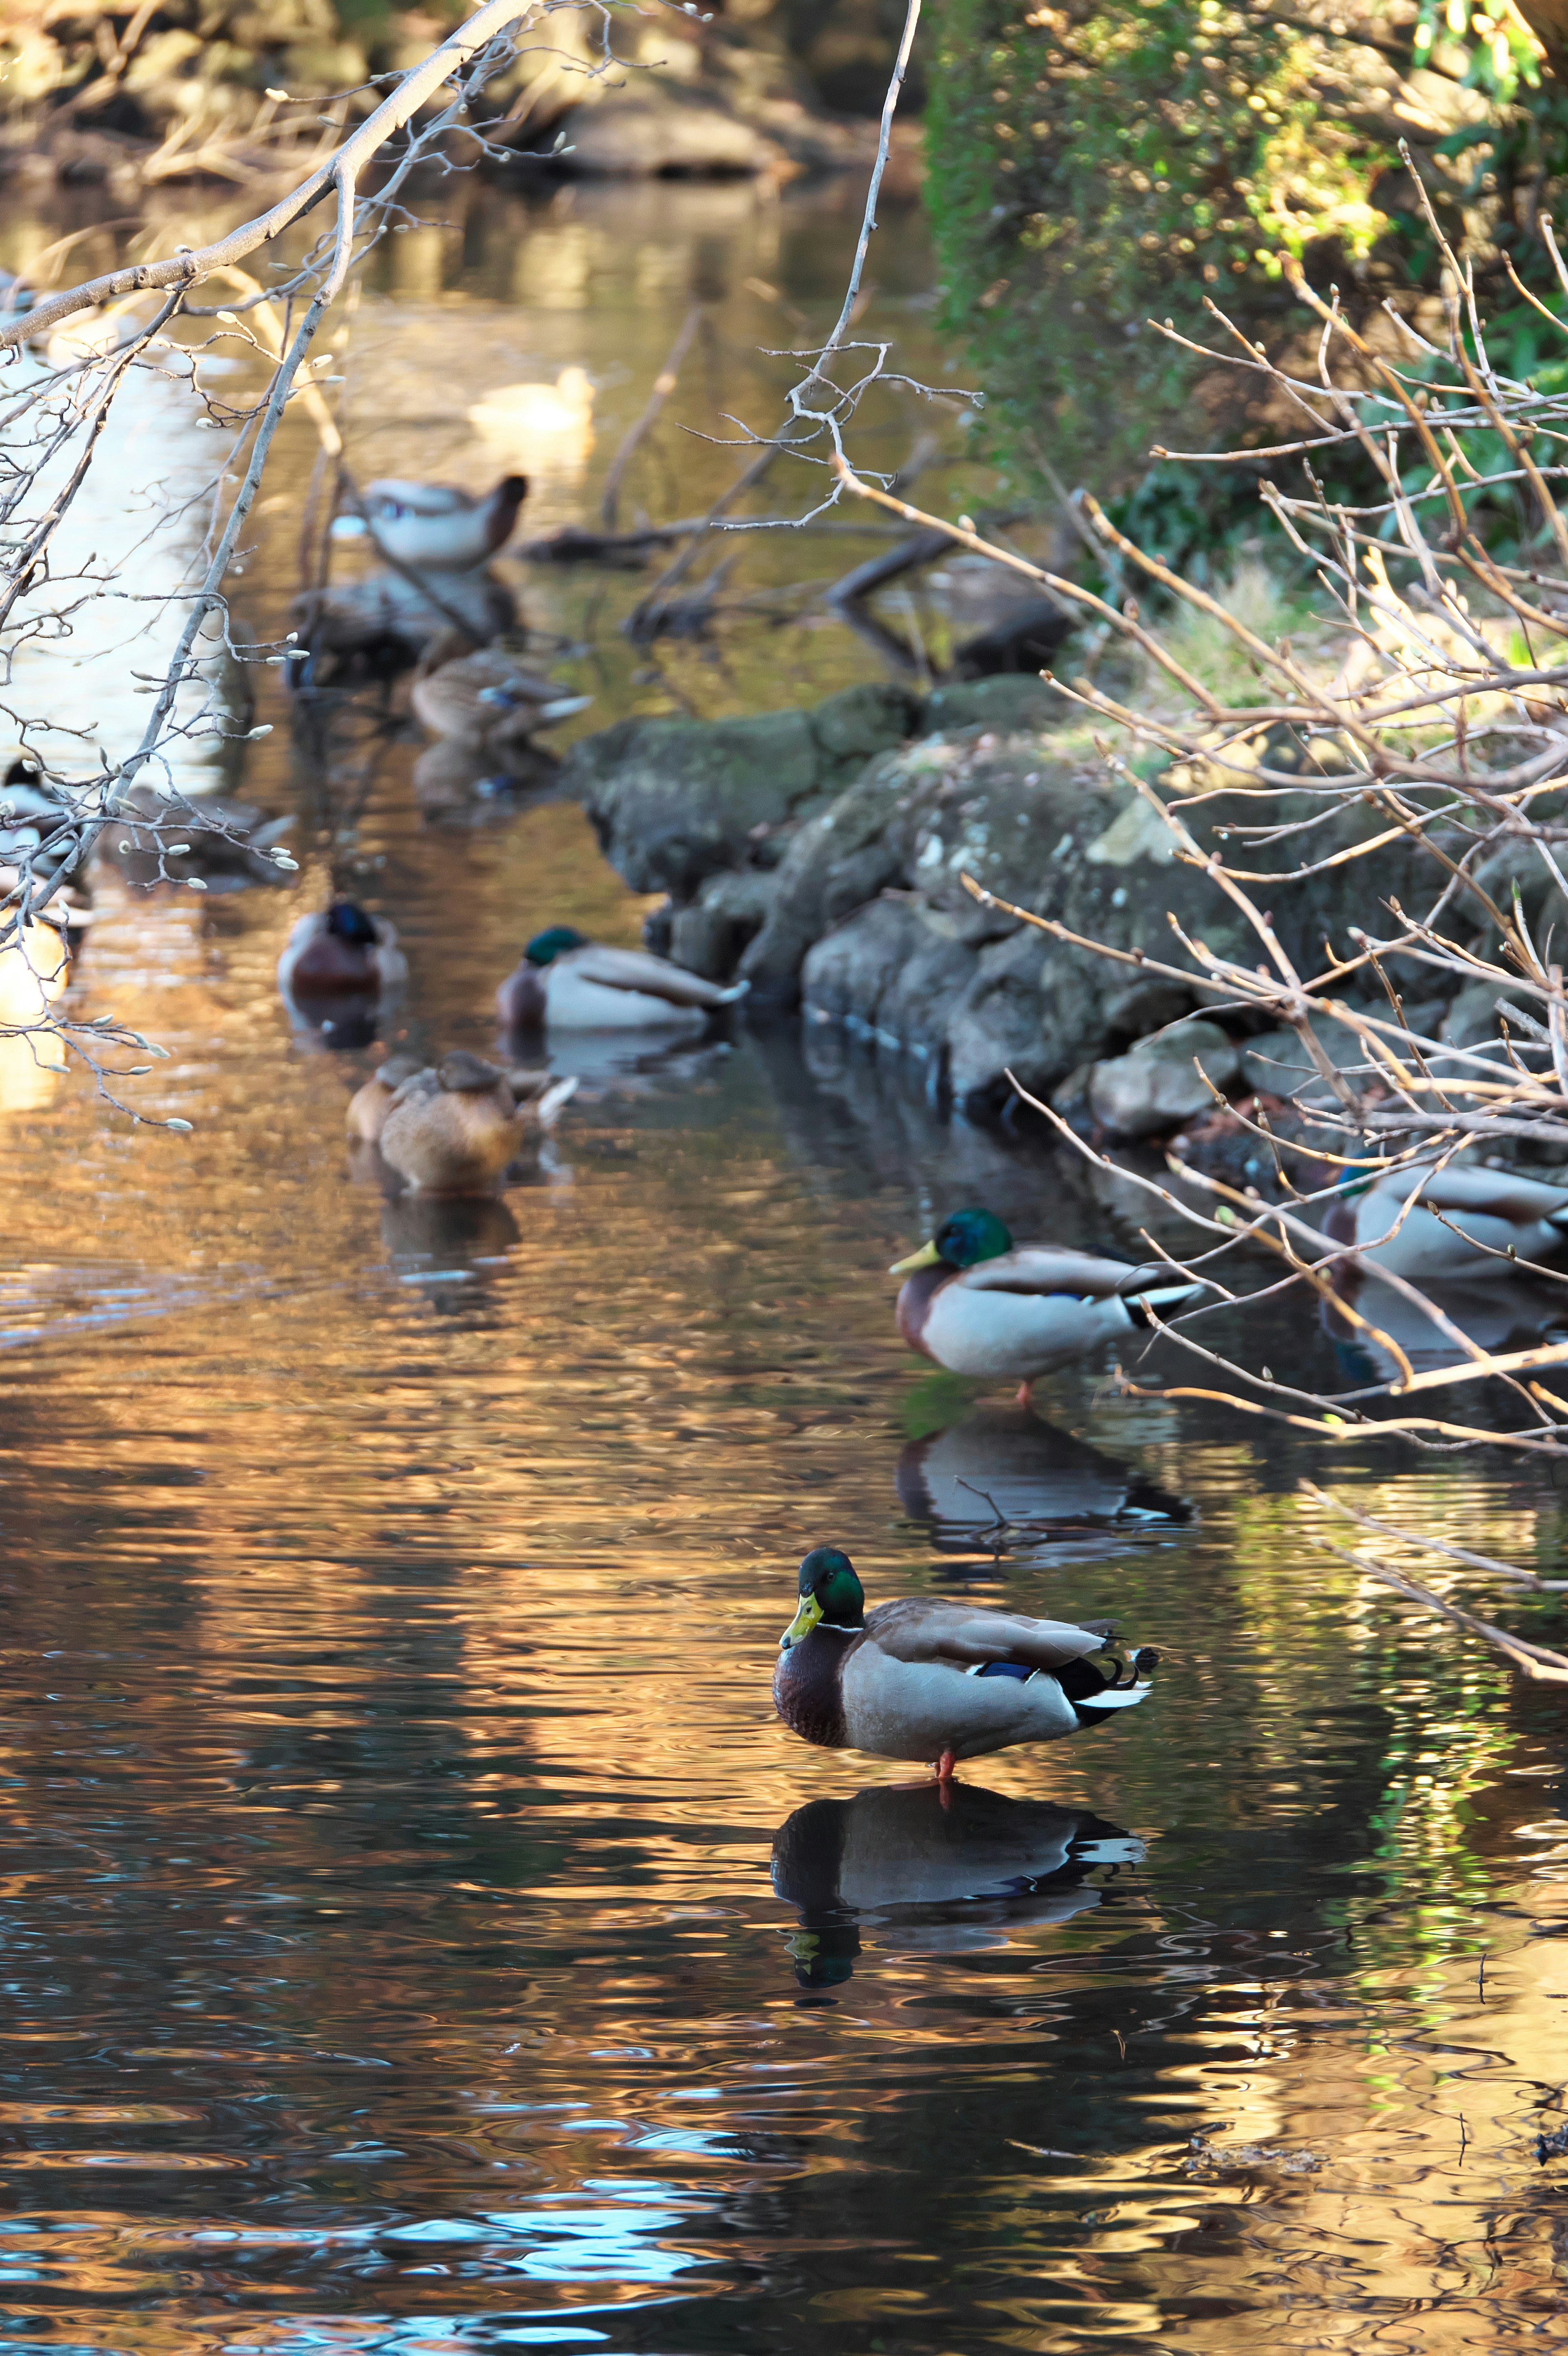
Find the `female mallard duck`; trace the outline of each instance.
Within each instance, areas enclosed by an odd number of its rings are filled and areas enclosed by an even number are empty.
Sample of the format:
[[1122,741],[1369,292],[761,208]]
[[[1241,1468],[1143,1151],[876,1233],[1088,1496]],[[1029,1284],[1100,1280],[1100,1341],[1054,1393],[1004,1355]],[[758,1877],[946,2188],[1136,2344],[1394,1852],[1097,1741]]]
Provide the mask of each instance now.
[[549,1129],[577,1086],[576,1079],[552,1080],[548,1073],[508,1072],[463,1049],[448,1054],[437,1066],[414,1073],[395,1091],[378,1140],[383,1159],[411,1187],[435,1194],[464,1194],[488,1192],[500,1179],[532,1129]]
[[389,1057],[354,1094],[347,1108],[347,1131],[351,1141],[377,1145],[389,1113],[400,1091],[406,1083],[428,1068],[416,1055],[399,1055]]
[[407,978],[407,963],[397,945],[396,930],[388,920],[373,916],[352,902],[336,899],[325,912],[312,913],[296,920],[277,967],[279,990],[287,1001],[295,1001],[312,998],[373,997],[400,990]]
[[890,1272],[906,1278],[895,1306],[899,1330],[910,1346],[961,1375],[1018,1379],[1025,1392],[1032,1380],[1085,1355],[1108,1340],[1148,1324],[1148,1309],[1166,1312],[1200,1296],[1205,1287],[1190,1280],[1173,1280],[1158,1265],[1136,1267],[1054,1245],[1015,1246],[1004,1221],[986,1209],[967,1208],[955,1213],[923,1248],[895,1264]]
[[526,477],[509,473],[481,500],[453,486],[389,478],[376,480],[364,487],[361,516],[339,516],[333,527],[335,537],[347,538],[365,530],[388,556],[414,571],[469,571],[485,562],[509,538],[528,487]]
[[851,1748],[891,1758],[934,1761],[939,1781],[950,1780],[956,1762],[1023,1743],[1058,1739],[1103,1722],[1109,1713],[1144,1700],[1158,1655],[1146,1649],[1129,1656],[1110,1644],[1108,1627],[1047,1622],[942,1599],[905,1599],[865,1612],[863,1590],[849,1558],[826,1545],[806,1554],[799,1569],[799,1610],[783,1639],[773,1682],[774,1706],[794,1732],[821,1748]]
[[1568,1243],[1568,1191],[1505,1172],[1464,1164],[1438,1170],[1425,1164],[1405,1167],[1341,1194],[1325,1217],[1324,1231],[1332,1242],[1358,1248],[1369,1265],[1411,1280],[1471,1280],[1516,1274],[1517,1263],[1560,1259]]
[[631,1029],[671,1031],[701,1029],[714,1011],[740,1000],[750,986],[742,981],[725,988],[649,954],[595,945],[570,926],[556,926],[530,939],[516,969],[499,988],[496,1003],[501,1021],[509,1031],[551,1028],[599,1031]]
[[410,696],[414,713],[432,733],[481,754],[496,755],[527,742],[539,728],[559,723],[587,708],[592,698],[562,691],[557,684],[522,668],[516,657],[494,646],[427,668],[413,682]]

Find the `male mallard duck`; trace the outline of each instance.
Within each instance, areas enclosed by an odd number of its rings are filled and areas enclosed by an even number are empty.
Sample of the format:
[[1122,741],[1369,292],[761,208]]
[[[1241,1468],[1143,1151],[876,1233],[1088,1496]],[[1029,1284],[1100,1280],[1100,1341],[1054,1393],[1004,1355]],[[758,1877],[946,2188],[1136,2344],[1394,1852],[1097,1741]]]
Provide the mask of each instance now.
[[377,1145],[389,1113],[403,1085],[428,1068],[416,1055],[398,1055],[389,1057],[357,1091],[347,1104],[346,1119],[349,1141]]
[[483,500],[453,486],[388,478],[368,483],[363,494],[363,516],[340,516],[332,526],[336,537],[347,538],[365,530],[387,555],[413,570],[466,572],[485,563],[509,538],[528,487],[526,477],[508,473]]
[[391,924],[347,900],[336,900],[325,912],[317,912],[297,918],[277,966],[280,992],[290,1001],[318,998],[368,997],[400,989],[407,978],[407,967]]
[[909,1345],[959,1375],[1019,1379],[1024,1390],[1036,1378],[1085,1355],[1107,1340],[1148,1323],[1147,1309],[1168,1311],[1200,1295],[1203,1285],[1175,1280],[1156,1264],[1136,1267],[1051,1244],[1016,1247],[1003,1220],[983,1208],[955,1212],[923,1248],[895,1264],[890,1272],[905,1278],[895,1309],[900,1331]]
[[1463,1164],[1436,1171],[1427,1164],[1407,1167],[1341,1194],[1329,1208],[1323,1231],[1332,1242],[1359,1247],[1369,1265],[1411,1280],[1474,1280],[1516,1274],[1516,1262],[1560,1258],[1568,1244],[1568,1191],[1501,1171]]
[[434,734],[490,755],[527,742],[539,728],[558,723],[587,708],[592,697],[564,692],[556,683],[523,669],[516,657],[494,646],[430,668],[414,680],[410,696],[415,716]]
[[700,1030],[714,1011],[738,1001],[750,988],[744,980],[725,988],[649,954],[596,945],[571,926],[556,925],[528,941],[517,968],[498,989],[496,1003],[502,1023],[509,1030],[549,1028],[601,1031],[623,1029]]
[[909,1599],[879,1606],[867,1618],[862,1588],[849,1558],[826,1545],[807,1553],[799,1569],[800,1609],[783,1638],[773,1686],[775,1707],[793,1731],[819,1747],[857,1749],[889,1758],[934,1760],[938,1780],[949,1780],[956,1762],[1025,1742],[1055,1740],[1102,1722],[1108,1712],[1143,1701],[1158,1655],[1146,1649],[1129,1657],[1110,1644],[1108,1628],[1047,1622],[942,1599]]
[[463,1049],[450,1053],[432,1069],[417,1071],[396,1091],[382,1125],[379,1142],[383,1160],[412,1187],[442,1194],[479,1194],[493,1188],[519,1151],[530,1128],[549,1129],[577,1086],[576,1079],[552,1080],[548,1073],[508,1072]]

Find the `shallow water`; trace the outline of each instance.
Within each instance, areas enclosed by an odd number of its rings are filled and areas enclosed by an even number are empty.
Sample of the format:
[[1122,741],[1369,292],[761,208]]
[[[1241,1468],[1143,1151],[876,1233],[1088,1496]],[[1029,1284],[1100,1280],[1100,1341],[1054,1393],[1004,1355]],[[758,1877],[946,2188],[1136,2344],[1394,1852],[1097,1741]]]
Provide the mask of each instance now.
[[[1313,1547],[1294,1483],[1325,1477],[1380,1513],[1554,1572],[1563,1509],[1547,1469],[1324,1450],[1203,1406],[1120,1400],[1093,1367],[1040,1387],[1040,1428],[910,1361],[892,1331],[887,1265],[956,1199],[1130,1254],[1135,1239],[1035,1147],[937,1119],[894,1069],[763,1028],[644,1070],[590,1069],[551,1151],[494,1205],[390,1204],[347,1171],[341,1109],[365,1063],[291,1031],[272,973],[292,920],[336,876],[397,917],[412,968],[400,1036],[486,1046],[488,995],[525,937],[555,917],[631,941],[641,919],[570,807],[544,801],[475,830],[426,822],[404,741],[383,749],[351,809],[343,769],[304,769],[296,891],[133,894],[106,877],[75,984],[84,1008],[135,1023],[171,1049],[133,1099],[194,1133],[133,1130],[77,1080],[12,1073],[3,1123],[8,1217],[0,1326],[5,2008],[0,2017],[0,2345],[155,2355],[546,2345],[654,2356],[724,2352],[1539,2348],[1563,2339],[1560,2161],[1535,2153],[1564,2115],[1563,1706]],[[767,1687],[801,1550],[829,1536],[850,1547],[872,1594],[961,1590],[1055,1614],[1112,1614],[1164,1656],[1151,1701],[1093,1737],[972,1765],[951,1808],[897,1765],[807,1751],[774,1721]],[[1264,1355],[1333,1382],[1328,1338],[1280,1313]],[[1465,1594],[1551,1643],[1556,1616],[1466,1580]],[[246,787],[293,791],[282,734]]]

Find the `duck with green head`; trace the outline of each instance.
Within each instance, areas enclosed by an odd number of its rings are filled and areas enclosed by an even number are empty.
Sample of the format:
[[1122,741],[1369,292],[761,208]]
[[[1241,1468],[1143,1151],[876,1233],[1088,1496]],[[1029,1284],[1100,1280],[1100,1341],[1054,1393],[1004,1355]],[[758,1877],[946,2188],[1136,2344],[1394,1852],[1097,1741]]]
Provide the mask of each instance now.
[[744,997],[750,984],[741,981],[726,988],[650,954],[598,945],[570,926],[557,925],[528,940],[518,966],[497,990],[497,1012],[508,1033],[539,1030],[695,1032],[703,1029],[714,1012]]
[[804,1557],[798,1574],[799,1609],[783,1638],[773,1686],[775,1707],[791,1730],[817,1747],[864,1751],[886,1758],[933,1761],[939,1782],[950,1780],[956,1762],[1023,1743],[1056,1740],[1099,1723],[1147,1697],[1157,1655],[1147,1649],[1130,1655],[1111,1643],[1108,1624],[1054,1622],[937,1598],[904,1599],[866,1612],[863,1590],[850,1558],[837,1547],[822,1545]]
[[904,1279],[895,1309],[899,1330],[908,1344],[958,1375],[1017,1380],[1026,1393],[1030,1382],[1095,1351],[1104,1344],[1149,1323],[1150,1309],[1165,1314],[1200,1297],[1206,1288],[1157,1265],[1134,1266],[1054,1244],[1015,1246],[1006,1223],[987,1208],[967,1207],[953,1213],[926,1244],[889,1271]]

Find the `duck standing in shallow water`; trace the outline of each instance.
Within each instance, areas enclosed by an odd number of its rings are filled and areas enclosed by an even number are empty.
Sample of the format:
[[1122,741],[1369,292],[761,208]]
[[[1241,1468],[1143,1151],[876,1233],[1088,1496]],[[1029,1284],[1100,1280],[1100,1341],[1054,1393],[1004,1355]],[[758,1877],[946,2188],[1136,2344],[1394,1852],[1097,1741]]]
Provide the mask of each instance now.
[[848,1556],[826,1545],[809,1551],[800,1565],[798,1613],[783,1638],[773,1686],[775,1707],[791,1730],[816,1746],[860,1750],[883,1757],[933,1761],[939,1782],[951,1779],[955,1762],[1023,1743],[1061,1739],[1145,1699],[1158,1655],[1146,1648],[1129,1656],[1110,1643],[1107,1626],[1052,1622],[944,1600],[908,1598],[865,1612],[863,1589]]
[[557,925],[529,940],[517,968],[498,989],[496,1003],[501,1022],[509,1032],[540,1029],[698,1031],[704,1027],[712,1012],[744,997],[750,984],[742,981],[725,988],[646,953],[603,947],[570,926]]
[[1560,1263],[1568,1246],[1568,1190],[1501,1171],[1463,1163],[1442,1170],[1415,1164],[1346,1190],[1328,1210],[1323,1231],[1333,1243],[1359,1246],[1371,1268],[1412,1280],[1469,1280],[1516,1275],[1519,1262]]
[[1167,1312],[1200,1297],[1206,1288],[1193,1280],[1174,1280],[1158,1265],[1136,1267],[1051,1244],[1016,1247],[1003,1220],[987,1209],[966,1208],[953,1214],[925,1246],[894,1265],[890,1272],[905,1278],[896,1306],[898,1327],[907,1344],[944,1367],[961,1375],[1018,1380],[1025,1405],[1029,1383],[1093,1352],[1106,1341],[1149,1323],[1147,1309]]
[[389,478],[369,483],[363,493],[363,517],[340,516],[332,527],[336,537],[351,537],[363,529],[388,556],[415,571],[470,571],[501,550],[513,530],[528,487],[526,477],[507,474],[483,500],[453,486]]
[[578,1085],[575,1079],[553,1081],[547,1073],[512,1073],[462,1049],[447,1055],[438,1066],[416,1072],[396,1091],[383,1120],[378,1142],[383,1160],[412,1188],[432,1194],[466,1194],[487,1193],[497,1183],[532,1130],[549,1129]]

